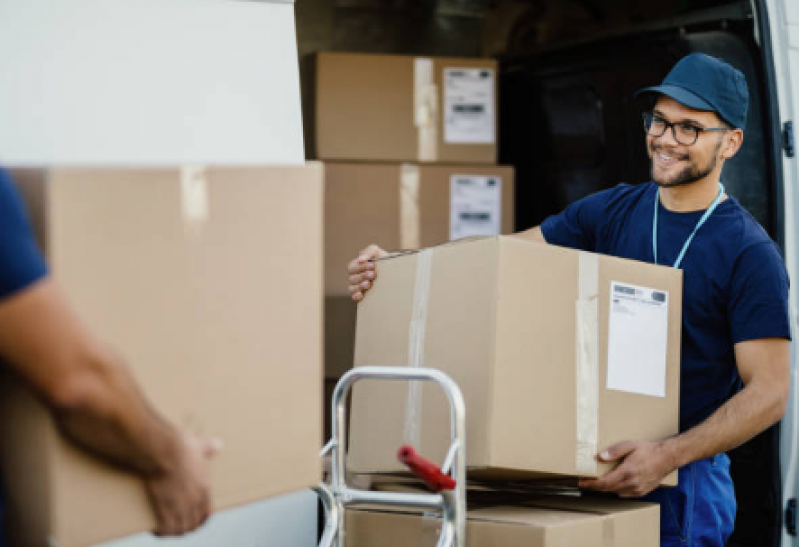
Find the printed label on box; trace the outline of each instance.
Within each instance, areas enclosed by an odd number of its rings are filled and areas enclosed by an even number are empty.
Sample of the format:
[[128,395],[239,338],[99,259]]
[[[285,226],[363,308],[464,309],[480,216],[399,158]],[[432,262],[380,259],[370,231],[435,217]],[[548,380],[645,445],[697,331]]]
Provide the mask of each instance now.
[[456,144],[492,144],[496,142],[494,101],[495,77],[493,69],[483,68],[445,68],[444,73],[444,142]]
[[664,291],[611,281],[608,356],[607,388],[651,396],[666,397],[666,368],[668,325],[668,293]]
[[501,228],[501,214],[502,178],[497,176],[488,176],[453,174],[451,178],[450,209],[450,239],[454,240],[468,237],[481,236],[499,235]]

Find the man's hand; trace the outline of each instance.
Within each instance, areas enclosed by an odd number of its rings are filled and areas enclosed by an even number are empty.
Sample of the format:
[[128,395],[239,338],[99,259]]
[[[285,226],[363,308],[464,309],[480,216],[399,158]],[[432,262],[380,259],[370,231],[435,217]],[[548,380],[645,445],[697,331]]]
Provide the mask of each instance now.
[[174,466],[167,471],[145,479],[145,484],[149,498],[158,522],[154,534],[158,536],[169,536],[180,535],[194,530],[206,521],[212,510],[211,500],[207,477],[208,473],[207,466],[208,460],[221,449],[221,441],[200,439],[185,435],[177,448]]
[[625,441],[610,447],[599,454],[598,459],[605,462],[621,461],[616,468],[597,479],[581,479],[578,485],[582,488],[616,493],[622,497],[640,497],[647,494],[659,486],[663,478],[678,467],[674,464],[675,459],[665,442],[635,441]]
[[377,272],[373,259],[384,256],[388,253],[376,245],[371,245],[360,251],[359,256],[348,264],[348,291],[353,301],[359,302],[364,298],[365,294],[372,286],[377,276]]

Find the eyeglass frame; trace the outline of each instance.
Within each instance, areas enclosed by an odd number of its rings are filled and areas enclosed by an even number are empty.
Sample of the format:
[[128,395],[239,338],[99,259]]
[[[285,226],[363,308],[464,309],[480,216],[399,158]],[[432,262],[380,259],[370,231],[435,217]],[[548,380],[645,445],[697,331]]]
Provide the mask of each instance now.
[[[693,146],[699,139],[702,132],[709,131],[730,131],[735,129],[731,127],[713,127],[707,128],[695,126],[691,127],[697,131],[693,142],[689,143],[683,143],[678,139],[675,126],[686,122],[682,121],[676,122],[670,122],[662,117],[651,112],[643,112],[642,117],[644,125],[645,133],[649,136],[656,138],[662,137],[668,129],[671,129],[674,140],[679,144],[685,146]],[[652,135],[647,127],[647,116],[652,118],[656,117],[663,121],[664,125],[664,128],[662,133],[658,135]]]

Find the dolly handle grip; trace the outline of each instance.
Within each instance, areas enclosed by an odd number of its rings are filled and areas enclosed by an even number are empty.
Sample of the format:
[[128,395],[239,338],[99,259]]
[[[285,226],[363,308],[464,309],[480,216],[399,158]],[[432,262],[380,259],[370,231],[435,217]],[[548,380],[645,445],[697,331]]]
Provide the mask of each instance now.
[[443,473],[437,465],[421,456],[410,446],[401,446],[398,452],[398,459],[403,463],[409,467],[412,472],[425,482],[428,487],[435,492],[439,492],[442,490],[450,490],[454,489],[457,482],[448,475]]

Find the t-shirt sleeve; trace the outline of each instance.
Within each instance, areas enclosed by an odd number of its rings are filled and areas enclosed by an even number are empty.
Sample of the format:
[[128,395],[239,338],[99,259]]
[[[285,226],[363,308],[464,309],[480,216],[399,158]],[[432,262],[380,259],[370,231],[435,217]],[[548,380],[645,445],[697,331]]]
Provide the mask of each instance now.
[[0,299],[7,297],[27,287],[47,274],[47,268],[40,250],[37,245],[21,199],[7,171],[0,169]]
[[728,311],[731,332],[734,343],[763,338],[791,338],[788,303],[789,294],[789,278],[783,261],[775,245],[771,241],[753,245],[742,252],[736,262],[730,284]]
[[581,250],[595,252],[597,236],[604,210],[611,191],[606,190],[588,196],[571,204],[561,213],[549,217],[540,225],[543,235],[547,243]]

